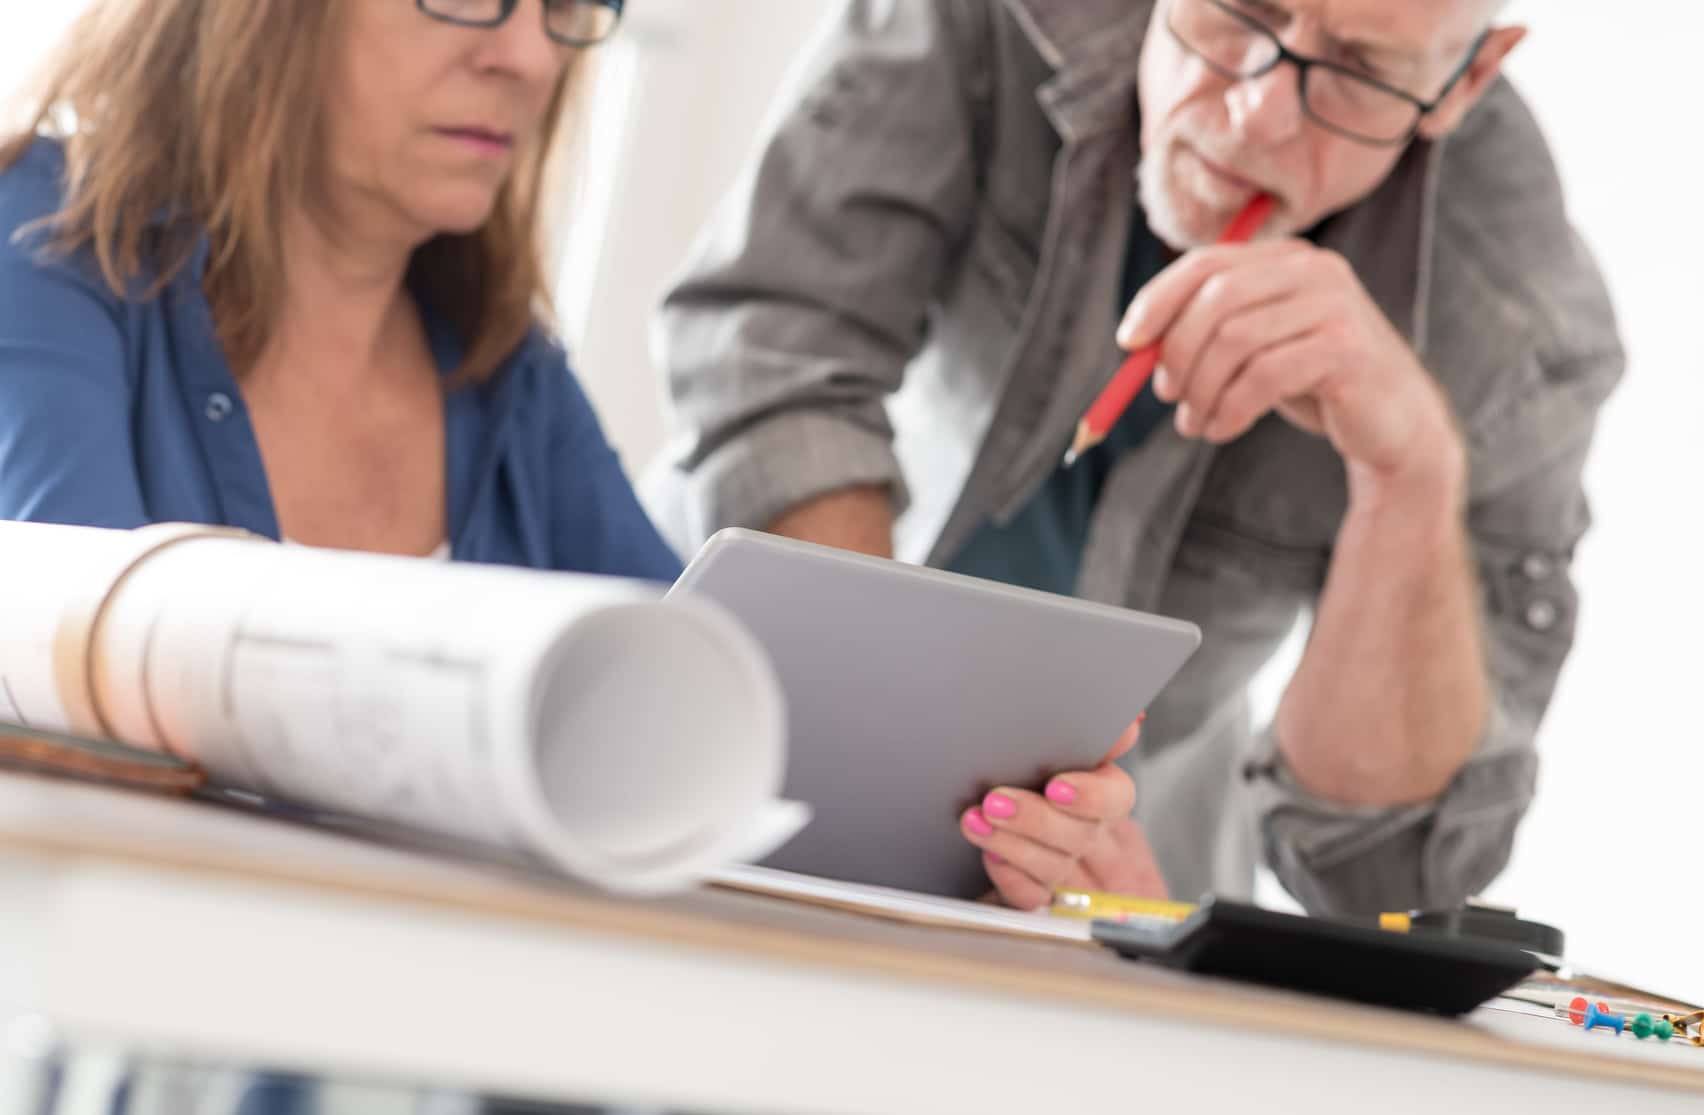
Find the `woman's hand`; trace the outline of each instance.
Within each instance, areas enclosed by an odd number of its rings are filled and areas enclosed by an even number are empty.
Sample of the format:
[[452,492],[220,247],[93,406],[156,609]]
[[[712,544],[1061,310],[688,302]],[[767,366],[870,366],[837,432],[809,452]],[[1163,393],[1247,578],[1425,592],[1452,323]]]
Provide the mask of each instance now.
[[1166,898],[1166,889],[1143,830],[1129,816],[1135,800],[1135,787],[1129,776],[1114,763],[1137,744],[1142,720],[1137,719],[1094,771],[1061,774],[1050,780],[1042,794],[1008,788],[995,789],[961,817],[961,834],[983,852],[983,863],[1000,899],[1018,909],[1039,909],[1050,904],[1056,888],[1101,890],[1148,898]]

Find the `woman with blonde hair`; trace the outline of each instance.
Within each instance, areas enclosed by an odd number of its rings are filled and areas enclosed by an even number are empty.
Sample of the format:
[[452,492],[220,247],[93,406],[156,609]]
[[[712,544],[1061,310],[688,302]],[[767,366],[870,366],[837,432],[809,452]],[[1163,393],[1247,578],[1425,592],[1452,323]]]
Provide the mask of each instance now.
[[[0,493],[0,517],[126,528],[164,520],[223,524],[315,545],[671,580],[679,563],[652,528],[539,313],[547,290],[537,227],[551,139],[569,100],[579,51],[614,30],[622,0],[93,0],[49,72],[30,127],[0,159]],[[1043,905],[1057,883],[1144,892],[1163,889],[1145,839],[1129,817],[1135,787],[1111,760],[1135,743],[1134,729],[1099,770],[1061,775],[1043,794],[998,789],[960,819],[963,838],[980,849],[1000,897],[1018,906]]]
[[615,29],[622,0],[93,0],[47,68],[28,126],[0,156],[0,517],[126,528],[161,520],[218,523],[311,545],[669,579],[679,565],[646,518],[544,318],[548,284],[538,227],[552,140],[569,105],[582,51]]

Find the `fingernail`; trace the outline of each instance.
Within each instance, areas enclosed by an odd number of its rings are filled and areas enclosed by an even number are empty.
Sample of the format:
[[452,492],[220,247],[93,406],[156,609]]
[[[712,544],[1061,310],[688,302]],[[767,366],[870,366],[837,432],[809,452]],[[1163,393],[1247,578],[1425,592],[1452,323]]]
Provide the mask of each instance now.
[[1119,341],[1129,350],[1136,350],[1147,346],[1149,339],[1138,330],[1145,316],[1146,306],[1138,298],[1128,306],[1125,314],[1121,320],[1118,332]]
[[995,830],[984,815],[981,809],[972,808],[964,815],[964,825],[972,833],[980,837],[985,837],[993,835]]
[[982,812],[991,817],[1002,820],[1014,817],[1017,811],[1017,803],[1010,798],[998,793],[990,793],[985,797],[982,807]]
[[1045,795],[1049,801],[1061,805],[1072,805],[1078,798],[1078,792],[1071,784],[1058,779],[1049,782],[1046,788]]
[[997,865],[1004,865],[1007,861],[996,853],[990,851],[984,853],[985,857],[990,864]]
[[1138,725],[1144,724],[1148,717],[1148,713],[1144,710],[1138,717],[1136,721]]
[[1162,401],[1170,399],[1172,392],[1172,378],[1169,370],[1164,367],[1159,367],[1154,374],[1153,383],[1155,393]]
[[1190,436],[1190,432],[1194,419],[1192,409],[1189,404],[1185,403],[1178,406],[1175,417],[1175,425],[1178,433],[1184,436]]

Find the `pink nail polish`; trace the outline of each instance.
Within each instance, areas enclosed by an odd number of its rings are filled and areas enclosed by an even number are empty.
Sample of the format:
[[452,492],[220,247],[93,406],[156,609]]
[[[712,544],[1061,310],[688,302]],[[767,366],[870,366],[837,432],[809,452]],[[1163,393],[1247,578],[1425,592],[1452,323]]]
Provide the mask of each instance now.
[[1049,783],[1044,794],[1050,802],[1061,805],[1072,805],[1078,798],[1078,791],[1068,783],[1061,780],[1055,779]]
[[1017,811],[1017,803],[1010,798],[998,793],[990,793],[984,799],[982,811],[988,816],[1003,820],[1013,818]]
[[992,836],[995,828],[988,822],[981,809],[973,808],[964,815],[964,825],[972,833],[980,837]]
[[992,852],[984,852],[985,857],[990,864],[998,866],[1006,863],[1005,859],[997,854]]

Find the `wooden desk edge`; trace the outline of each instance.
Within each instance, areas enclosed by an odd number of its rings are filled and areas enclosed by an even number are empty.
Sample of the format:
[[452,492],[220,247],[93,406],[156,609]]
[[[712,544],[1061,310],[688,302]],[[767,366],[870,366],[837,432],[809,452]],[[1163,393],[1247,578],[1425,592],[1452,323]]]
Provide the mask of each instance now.
[[[351,872],[234,863],[213,854],[165,854],[144,848],[118,849],[79,839],[0,833],[0,847],[41,859],[70,863],[97,861],[245,882],[282,885],[434,909],[503,917],[615,937],[718,952],[766,962],[781,961],[932,982],[978,992],[1024,996],[1058,1005],[1083,1006],[1259,1032],[1468,1060],[1479,1063],[1704,1094],[1704,1049],[1695,1068],[1608,1056],[1585,1047],[1565,1052],[1523,1043],[1442,1020],[1245,988],[1234,997],[1195,985],[1189,988],[1121,983],[1081,975],[1004,966],[977,959],[862,940],[829,939],[645,903],[589,895],[546,892],[512,879],[469,870],[469,891],[451,893]],[[1037,941],[1034,945],[1079,951],[1077,943]],[[784,900],[742,895],[752,900],[788,905]]]

